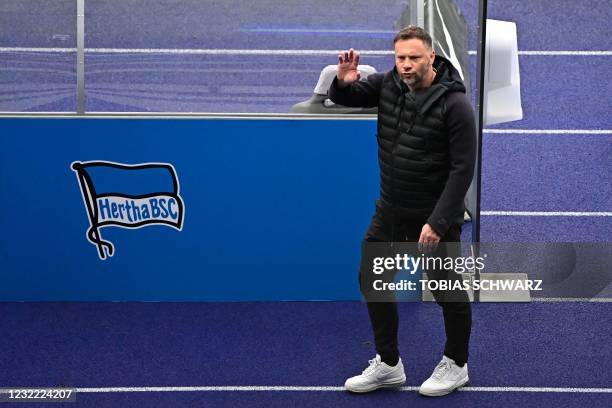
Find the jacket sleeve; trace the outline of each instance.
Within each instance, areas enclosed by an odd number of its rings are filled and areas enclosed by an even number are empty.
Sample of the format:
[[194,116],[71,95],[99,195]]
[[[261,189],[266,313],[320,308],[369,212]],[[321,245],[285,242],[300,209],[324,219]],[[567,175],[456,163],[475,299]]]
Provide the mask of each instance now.
[[474,172],[476,149],[476,133],[474,115],[470,102],[465,94],[458,92],[453,92],[447,96],[446,103],[445,122],[449,140],[449,153],[450,167],[448,180],[434,209],[427,222],[440,236],[444,236],[455,219],[463,216],[465,196],[471,182]]
[[329,97],[334,103],[350,107],[377,107],[384,73],[375,73],[362,80],[354,82],[347,86],[342,88],[338,87],[338,79],[335,77],[329,89]]

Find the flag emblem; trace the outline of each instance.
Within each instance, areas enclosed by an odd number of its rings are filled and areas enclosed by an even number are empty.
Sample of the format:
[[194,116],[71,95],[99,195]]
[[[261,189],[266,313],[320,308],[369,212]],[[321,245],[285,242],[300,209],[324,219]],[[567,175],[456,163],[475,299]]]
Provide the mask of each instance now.
[[165,225],[180,231],[183,225],[184,213],[184,204],[179,192],[179,181],[174,167],[167,163],[124,164],[105,161],[91,161],[87,162],[73,162],[71,168],[76,173],[90,224],[86,238],[97,247],[99,259],[105,260],[114,254],[114,244],[102,238],[100,230],[104,227],[111,226],[126,228],[139,228],[150,225]]

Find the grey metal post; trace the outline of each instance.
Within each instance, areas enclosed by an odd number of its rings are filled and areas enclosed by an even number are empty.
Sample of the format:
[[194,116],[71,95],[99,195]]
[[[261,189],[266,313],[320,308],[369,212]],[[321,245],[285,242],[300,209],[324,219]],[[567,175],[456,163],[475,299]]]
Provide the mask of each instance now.
[[410,0],[410,24],[419,26],[424,28],[424,0]]
[[[475,210],[472,216],[472,250],[475,251],[475,256],[479,256],[480,240],[481,179],[482,163],[482,138],[483,132],[485,83],[486,39],[487,0],[479,0],[479,18],[477,60],[477,77],[478,91],[476,97],[477,151],[474,183],[474,188],[476,191]],[[479,292],[474,291],[474,301],[480,301]],[[477,269],[475,279],[481,279]]]
[[85,21],[84,11],[85,7],[84,0],[77,0],[77,28],[76,32],[77,38],[77,114],[85,114],[85,73],[84,50],[84,25]]
[[433,5],[435,0],[427,0],[427,25],[426,29],[430,35],[432,39],[432,44],[435,44],[435,36],[434,15],[434,7]]

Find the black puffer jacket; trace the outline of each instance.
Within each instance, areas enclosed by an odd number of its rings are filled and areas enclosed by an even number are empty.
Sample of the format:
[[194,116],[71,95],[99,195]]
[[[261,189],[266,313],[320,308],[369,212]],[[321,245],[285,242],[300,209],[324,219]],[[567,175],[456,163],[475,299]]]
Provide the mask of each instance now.
[[476,135],[474,121],[474,114],[459,74],[449,61],[437,55],[433,64],[437,72],[431,87],[411,92],[394,69],[386,73],[379,73],[340,89],[335,79],[330,88],[329,97],[336,103],[348,106],[378,107],[378,153],[381,181],[381,195],[379,203],[381,210],[408,222],[426,222],[442,236],[451,225],[463,223],[464,198],[472,178],[474,168]]

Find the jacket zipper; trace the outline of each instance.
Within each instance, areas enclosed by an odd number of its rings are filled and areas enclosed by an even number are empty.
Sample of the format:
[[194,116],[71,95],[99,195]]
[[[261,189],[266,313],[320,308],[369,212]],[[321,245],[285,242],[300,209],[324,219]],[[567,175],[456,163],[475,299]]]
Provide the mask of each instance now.
[[402,116],[404,109],[405,99],[405,95],[402,91],[400,98],[398,115],[396,125],[396,130],[393,141],[391,155],[391,184],[392,206],[392,214],[391,237],[391,245],[392,247],[395,240],[396,209],[395,196],[395,158],[397,147],[399,143],[399,139],[401,135],[401,122]]

